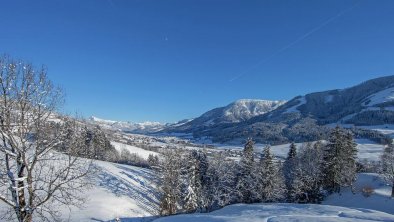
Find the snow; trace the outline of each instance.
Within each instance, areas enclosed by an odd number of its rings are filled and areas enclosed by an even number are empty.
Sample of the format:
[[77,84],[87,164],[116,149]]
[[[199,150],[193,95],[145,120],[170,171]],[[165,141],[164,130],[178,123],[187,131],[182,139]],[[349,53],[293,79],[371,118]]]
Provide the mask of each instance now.
[[[362,104],[365,106],[372,106],[386,102],[394,100],[394,87],[391,87],[384,90],[378,92],[368,97],[367,101],[366,101]],[[367,102],[370,101],[369,103]]]
[[305,97],[303,95],[302,97],[297,99],[299,102],[298,104],[294,106],[289,108],[284,112],[282,113],[290,113],[299,112],[298,107],[300,107],[302,105],[306,104],[306,102],[307,102]]
[[122,149],[126,149],[127,150],[131,153],[135,153],[141,157],[145,159],[147,159],[150,154],[154,155],[158,155],[160,154],[152,151],[147,150],[134,146],[117,142],[111,141],[111,145],[113,145],[118,152],[121,152]]
[[108,124],[113,124],[117,122],[118,121],[107,120],[103,119],[93,116],[92,115],[89,119],[92,121],[99,123]]
[[377,211],[362,209],[323,205],[301,204],[252,204],[248,205],[244,204],[235,204],[207,214],[199,214],[179,215],[156,219],[155,222],[182,222],[186,221],[191,222],[198,222],[202,221],[207,222],[270,222],[280,221],[282,222],[293,221],[309,221],[307,222],[323,221],[329,222],[340,221],[394,221],[394,215],[389,214]]
[[[328,197],[322,204],[326,204],[347,207],[367,208],[369,209],[382,211],[387,213],[394,214],[394,199],[390,198],[391,192],[391,187],[379,175],[372,173],[362,173],[358,174],[358,178],[355,184],[354,188],[355,194],[353,194],[350,188],[343,189],[341,194],[334,194]],[[367,187],[372,188],[374,193],[371,196],[367,197],[362,194],[362,189]]]
[[89,118],[89,121],[102,127],[108,129],[126,131],[133,131],[137,132],[144,133],[156,132],[163,129],[165,125],[158,122],[149,122],[149,121],[141,123],[136,123],[119,121],[107,120],[93,116]]
[[97,173],[89,178],[94,182],[93,186],[86,191],[87,202],[82,209],[72,208],[72,212],[65,210],[62,212],[63,216],[71,221],[105,221],[112,220],[117,217],[126,217],[133,221],[143,221],[145,218],[157,215],[158,199],[155,189],[154,177],[153,172],[147,169],[124,165],[100,161],[94,161]]
[[361,159],[365,159],[371,161],[379,161],[380,157],[383,153],[384,149],[384,145],[378,144],[370,140],[366,139],[356,139],[357,146],[358,152],[358,158]]
[[228,117],[237,119],[238,120],[234,122],[239,122],[239,119],[248,119],[252,117],[264,114],[273,110],[286,103],[286,101],[280,100],[273,101],[269,100],[247,99],[241,99],[229,104],[226,108],[225,106],[224,115]]

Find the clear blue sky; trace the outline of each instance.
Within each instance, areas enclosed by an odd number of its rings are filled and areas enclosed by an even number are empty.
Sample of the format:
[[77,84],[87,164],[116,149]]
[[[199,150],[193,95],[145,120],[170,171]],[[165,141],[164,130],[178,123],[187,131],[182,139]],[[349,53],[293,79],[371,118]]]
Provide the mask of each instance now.
[[278,100],[283,99],[288,100],[295,96],[311,92],[350,86],[371,78],[394,74],[394,1],[390,0],[308,0],[268,1],[182,0],[74,0],[4,1],[0,4],[0,53],[6,53],[15,58],[30,61],[37,65],[45,64],[48,68],[50,78],[65,89],[67,95],[64,111],[71,113],[78,112],[87,117],[91,115],[116,120],[173,122],[181,119],[195,117],[212,108],[225,105],[240,98],[252,98]]

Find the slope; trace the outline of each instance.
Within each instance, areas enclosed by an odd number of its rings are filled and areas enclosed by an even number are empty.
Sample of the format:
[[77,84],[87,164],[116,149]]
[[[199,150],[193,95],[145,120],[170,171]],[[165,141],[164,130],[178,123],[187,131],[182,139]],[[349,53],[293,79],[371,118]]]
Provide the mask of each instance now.
[[207,222],[258,222],[272,222],[279,221],[283,222],[292,221],[305,221],[312,222],[316,221],[323,222],[346,221],[394,221],[394,215],[389,214],[377,211],[362,209],[341,207],[325,205],[313,205],[307,204],[303,205],[299,204],[253,204],[249,205],[243,204],[235,204],[211,213],[205,214],[180,215],[157,219],[155,222],[182,222],[186,221],[191,222],[198,222],[202,221]]

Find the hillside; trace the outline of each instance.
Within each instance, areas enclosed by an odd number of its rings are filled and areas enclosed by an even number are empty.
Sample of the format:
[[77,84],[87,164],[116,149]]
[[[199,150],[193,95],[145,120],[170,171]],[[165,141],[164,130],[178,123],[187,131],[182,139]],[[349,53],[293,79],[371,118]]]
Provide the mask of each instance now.
[[158,199],[155,187],[155,181],[153,172],[147,169],[125,165],[101,161],[95,161],[94,166],[97,172],[90,177],[85,179],[91,180],[93,184],[84,194],[87,199],[87,201],[82,209],[72,208],[70,213],[67,209],[63,209],[63,218],[72,221],[108,221],[118,217],[124,217],[133,218],[133,221],[140,221],[140,219],[157,215]]
[[383,137],[379,133],[373,132],[364,126],[382,125],[394,123],[394,76],[388,76],[370,80],[355,86],[349,88],[332,90],[321,92],[312,93],[302,96],[298,96],[283,104],[277,103],[278,106],[271,106],[272,110],[260,113],[256,112],[254,117],[237,119],[237,121],[224,121],[224,110],[229,108],[218,108],[210,111],[184,125],[166,130],[172,132],[191,133],[195,138],[204,137],[210,138],[215,142],[228,142],[236,140],[241,141],[248,137],[253,137],[256,141],[274,144],[279,144],[294,141],[299,142],[325,139],[327,134],[330,129],[329,124],[347,124],[349,127],[356,126],[365,130],[358,129],[354,132],[358,138],[363,138],[378,139]]
[[262,115],[270,112],[276,109],[285,103],[285,101],[254,100],[252,99],[242,99],[234,102],[226,106],[213,109],[192,120],[181,125],[170,126],[165,129],[164,132],[193,132],[207,129],[214,128],[223,124],[230,124],[243,122],[252,118],[256,116]]

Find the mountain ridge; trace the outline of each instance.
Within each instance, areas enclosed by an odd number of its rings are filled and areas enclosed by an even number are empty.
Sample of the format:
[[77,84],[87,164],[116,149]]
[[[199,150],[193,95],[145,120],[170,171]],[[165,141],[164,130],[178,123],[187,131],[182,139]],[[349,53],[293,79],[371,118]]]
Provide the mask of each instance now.
[[[394,75],[368,80],[354,86],[343,89],[337,89],[311,93],[296,97],[270,111],[239,122],[223,122],[218,124],[208,125],[201,127],[186,127],[184,126],[164,129],[165,132],[191,133],[195,137],[209,137],[215,142],[227,142],[236,139],[245,139],[252,136],[256,141],[275,144],[294,141],[298,142],[311,141],[321,139],[325,139],[329,131],[328,124],[350,124],[356,126],[390,124],[394,124]],[[371,137],[375,136],[381,138],[371,132],[366,132],[358,129],[353,133],[358,134],[367,134]]]

